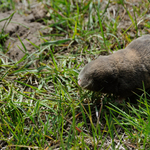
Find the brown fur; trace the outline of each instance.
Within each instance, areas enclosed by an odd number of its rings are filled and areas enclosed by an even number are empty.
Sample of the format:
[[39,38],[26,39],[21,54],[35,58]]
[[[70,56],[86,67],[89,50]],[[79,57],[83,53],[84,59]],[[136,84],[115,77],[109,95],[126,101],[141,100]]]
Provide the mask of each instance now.
[[143,89],[143,82],[145,86],[145,89],[150,88],[150,35],[145,35],[141,37],[134,40],[124,49],[118,51],[108,56],[99,56],[96,60],[92,61],[85,66],[81,71],[79,74],[78,81],[79,85],[84,88],[93,91],[100,91],[100,90],[104,93],[112,93],[118,96],[123,97],[127,97],[131,96],[134,92],[138,93],[139,92],[139,88]]

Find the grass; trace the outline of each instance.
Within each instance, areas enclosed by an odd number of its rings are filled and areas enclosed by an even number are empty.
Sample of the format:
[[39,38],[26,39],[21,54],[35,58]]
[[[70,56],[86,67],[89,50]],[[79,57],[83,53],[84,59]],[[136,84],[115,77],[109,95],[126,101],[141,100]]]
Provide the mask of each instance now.
[[8,17],[1,20],[0,21],[1,22],[6,20],[6,21],[2,29],[1,28],[0,37],[0,51],[4,53],[6,53],[7,52],[5,47],[4,47],[7,37],[8,39],[9,34],[7,32],[7,34],[4,32],[6,27],[7,27],[11,20],[15,12],[13,13]]
[[3,11],[7,11],[13,9],[15,9],[15,2],[12,0],[8,0],[4,1],[6,0],[1,0],[0,3],[0,10]]
[[[52,29],[52,34],[48,35],[51,39],[47,41],[44,35],[40,37],[44,42],[40,45],[32,44],[36,49],[34,53],[29,54],[20,37],[18,37],[23,47],[24,57],[16,62],[13,60],[5,61],[6,56],[4,51],[0,51],[1,58],[0,65],[0,145],[0,149],[4,148],[9,149],[63,149],[119,149],[149,149],[150,147],[150,113],[149,109],[150,105],[149,96],[144,89],[144,94],[139,97],[139,101],[136,105],[125,102],[121,104],[116,104],[111,96],[98,93],[94,93],[81,89],[77,83],[77,77],[79,72],[85,64],[93,59],[97,58],[99,54],[106,55],[111,51],[123,48],[133,39],[129,33],[135,33],[135,36],[142,35],[143,30],[149,31],[149,21],[140,18],[145,18],[149,7],[149,3],[144,1],[137,6],[132,6],[128,7],[123,1],[109,1],[107,5],[103,8],[103,4],[98,1],[93,2],[92,0],[85,1],[78,1],[54,0],[44,5],[50,14],[51,25],[48,19],[43,19],[48,28]],[[107,8],[114,4],[118,4],[123,7],[127,12],[127,16],[131,19],[131,24],[126,28],[120,31],[117,27],[122,20],[123,15],[118,13],[116,17],[109,17],[107,14]],[[13,9],[10,4],[17,5],[12,1],[4,1],[3,4],[9,4],[9,9]],[[7,34],[3,30],[0,34],[4,42]],[[144,25],[143,29],[138,26],[140,20]],[[145,8],[141,13],[139,8]],[[134,13],[129,10],[133,7]],[[12,17],[4,19],[8,20]]]

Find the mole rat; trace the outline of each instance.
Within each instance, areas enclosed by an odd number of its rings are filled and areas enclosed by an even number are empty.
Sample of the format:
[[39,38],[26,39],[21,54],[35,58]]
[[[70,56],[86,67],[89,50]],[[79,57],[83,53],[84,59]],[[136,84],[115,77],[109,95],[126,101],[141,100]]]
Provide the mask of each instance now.
[[138,38],[134,40],[124,49],[119,50],[116,52],[110,55],[106,56],[100,56],[95,60],[94,60],[89,63],[83,68],[79,74],[78,79],[78,83],[82,88],[93,91],[100,91],[103,93],[113,94],[119,97],[126,98],[132,96],[134,92],[137,93],[141,90],[138,89],[143,89],[143,82],[146,89],[150,88],[150,35],[145,35],[143,36]]

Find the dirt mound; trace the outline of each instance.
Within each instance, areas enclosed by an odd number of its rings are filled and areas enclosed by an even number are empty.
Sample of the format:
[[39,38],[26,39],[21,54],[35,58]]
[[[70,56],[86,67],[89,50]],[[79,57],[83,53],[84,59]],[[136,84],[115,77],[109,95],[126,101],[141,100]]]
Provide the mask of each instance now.
[[[21,15],[17,13],[15,13],[11,21],[5,30],[6,33],[9,33],[9,37],[10,37],[6,42],[6,47],[8,47],[8,51],[7,54],[9,57],[10,58],[14,60],[19,60],[23,57],[26,52],[21,43],[19,40],[18,36],[20,37],[26,48],[27,52],[32,53],[36,50],[35,48],[30,42],[34,43],[36,45],[42,44],[41,43],[40,35],[44,35],[48,33],[49,31],[49,30],[45,25],[44,27],[43,21],[40,20],[46,16],[46,13],[44,9],[40,8],[36,8],[29,12],[25,17],[25,15]],[[4,13],[0,12],[0,20],[9,17],[13,12],[14,11],[10,11]],[[0,30],[3,28],[5,21],[1,21],[3,22],[0,22]],[[38,20],[40,22],[35,22]],[[23,50],[20,50],[21,49]]]

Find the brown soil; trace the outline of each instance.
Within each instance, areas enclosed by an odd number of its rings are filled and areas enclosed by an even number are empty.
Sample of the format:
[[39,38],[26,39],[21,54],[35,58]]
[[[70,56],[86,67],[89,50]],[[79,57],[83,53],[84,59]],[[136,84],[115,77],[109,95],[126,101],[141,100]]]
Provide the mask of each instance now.
[[[44,35],[48,33],[49,31],[49,29],[45,26],[43,21],[41,19],[45,17],[46,15],[46,14],[45,10],[41,7],[39,8],[35,8],[31,11],[28,13],[24,15],[21,15],[17,13],[15,13],[11,21],[5,29],[5,33],[9,33],[9,38],[6,42],[6,48],[8,48],[8,50],[7,54],[11,60],[19,60],[24,56],[25,52],[25,50],[19,40],[18,36],[20,37],[26,48],[29,53],[33,53],[36,49],[30,42],[35,43],[33,44],[38,45],[42,43],[41,38],[40,40],[40,35]],[[0,20],[10,16],[13,12],[14,11],[10,11],[6,12],[0,12]],[[0,22],[0,32],[3,27],[5,22],[6,21],[1,21],[3,22]],[[23,51],[19,50],[22,49]],[[39,22],[36,21],[38,20]],[[30,41],[27,41],[28,40]]]

